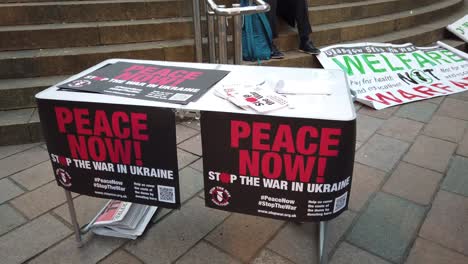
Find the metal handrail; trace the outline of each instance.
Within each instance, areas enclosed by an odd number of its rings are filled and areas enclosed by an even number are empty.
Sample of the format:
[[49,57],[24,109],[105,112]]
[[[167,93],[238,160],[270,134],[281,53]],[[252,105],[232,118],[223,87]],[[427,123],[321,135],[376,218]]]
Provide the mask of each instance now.
[[[214,0],[202,0],[206,10],[208,33],[209,59],[211,63],[216,63],[215,32],[215,18],[217,21],[217,25],[218,31],[217,35],[218,43],[218,62],[225,65],[228,61],[227,56],[227,18],[232,16],[234,29],[233,32],[234,56],[234,64],[241,64],[242,60],[242,15],[247,15],[251,14],[268,12],[270,9],[270,5],[262,0],[254,0],[256,5],[252,5],[241,7],[240,4],[232,4],[232,7],[227,8],[223,5],[219,5],[214,2]],[[193,18],[194,30],[195,52],[197,62],[202,62],[202,42],[201,21],[199,0],[193,0]]]
[[245,15],[257,13],[261,13],[268,12],[270,9],[270,5],[265,2],[261,0],[255,0],[256,5],[254,6],[246,6],[242,7],[238,6],[235,6],[228,8],[222,5],[218,5],[212,0],[206,0],[207,3],[211,9],[216,15],[221,16],[226,16]]
[[192,0],[193,8],[193,20],[194,34],[195,54],[195,58],[197,62],[202,62],[202,43],[201,26],[200,5],[200,4],[199,0]]

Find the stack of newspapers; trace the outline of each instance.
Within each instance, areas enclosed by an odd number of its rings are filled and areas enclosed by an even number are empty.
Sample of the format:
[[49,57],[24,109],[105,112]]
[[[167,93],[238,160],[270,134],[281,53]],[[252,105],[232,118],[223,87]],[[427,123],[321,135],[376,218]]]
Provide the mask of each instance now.
[[110,200],[96,217],[95,221],[91,226],[91,230],[96,234],[100,235],[118,237],[122,238],[135,239],[143,233],[146,227],[158,208],[158,207],[139,204],[134,204],[134,203],[115,200]]

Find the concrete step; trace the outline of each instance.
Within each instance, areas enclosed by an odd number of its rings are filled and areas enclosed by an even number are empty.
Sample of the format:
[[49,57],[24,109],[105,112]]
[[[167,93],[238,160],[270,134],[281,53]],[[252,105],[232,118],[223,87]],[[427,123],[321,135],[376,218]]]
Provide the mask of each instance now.
[[0,111],[0,134],[2,135],[0,138],[0,146],[5,145],[25,144],[26,143],[37,142],[42,140],[42,133],[38,116],[36,108],[29,108],[25,109],[12,110],[4,111]]
[[[78,12],[62,12],[65,14],[55,17],[48,15],[49,9],[55,7],[54,3],[48,2],[49,6],[36,3],[30,6],[31,10],[25,13],[39,14],[44,17],[50,19],[49,24],[15,26],[0,26],[0,51],[73,47],[92,46],[113,44],[134,43],[164,40],[183,39],[193,37],[192,20],[189,18],[174,17],[161,19],[141,19],[146,16],[135,16],[132,11],[114,10],[110,7],[105,10],[95,6],[83,15],[75,14]],[[331,23],[391,13],[411,8],[415,5],[413,1],[401,0],[368,0],[349,4],[330,5],[310,8],[311,24],[318,24]],[[109,2],[97,1],[95,2],[64,2],[62,6],[73,6],[82,12],[83,3],[91,5],[109,5]],[[18,10],[9,10],[0,5],[0,18],[21,17]],[[73,20],[78,17],[88,21],[96,18],[96,21],[83,23],[74,23],[50,24],[62,20],[67,23],[67,17]],[[129,2],[124,2],[120,0],[114,5],[123,4],[131,4],[140,5],[139,8],[143,8],[146,3],[141,1]],[[120,18],[125,19],[133,18],[139,20],[100,21],[100,19],[119,19],[116,14],[121,14]],[[174,0],[171,8],[167,7],[166,10],[175,8],[187,2]],[[98,17],[91,15],[94,9],[106,11]],[[35,21],[28,21],[32,16],[26,16],[28,19],[16,19],[28,24]],[[171,2],[156,1],[152,0],[148,3],[166,4]],[[437,0],[419,0],[425,5]],[[163,16],[170,15],[170,13],[161,12]],[[42,9],[32,12],[33,7]],[[20,3],[15,6],[23,7]],[[2,10],[6,11],[2,17]],[[151,7],[146,10],[153,10]]]
[[[389,42],[397,44],[406,43],[410,42],[419,45],[426,45],[430,43],[436,42],[437,40],[450,38],[457,39],[457,37],[446,29],[447,25],[452,23],[457,20],[462,16],[466,15],[466,10],[462,8],[461,9],[447,16],[440,19],[434,20],[429,23],[424,24],[417,27],[411,28],[404,30],[397,31],[380,36],[367,38],[358,41],[361,42]],[[350,41],[353,42],[359,42],[357,41]]]
[[[56,2],[61,0],[0,0],[1,5],[2,4],[7,3],[5,4],[12,3],[23,3],[46,2]],[[73,1],[71,0],[62,0],[65,1]],[[76,1],[80,1],[82,0],[78,0]]]
[[[28,3],[45,2],[59,2],[76,1],[86,1],[84,0],[0,0],[0,3]],[[104,0],[107,1],[113,1],[111,0]]]
[[309,9],[309,17],[312,25],[316,25],[341,22],[346,21],[359,19],[363,18],[380,16],[408,10],[437,2],[439,0],[421,0],[417,1],[399,0],[367,0],[363,1],[359,1],[348,3],[331,4],[311,7]]
[[248,61],[244,61],[243,64],[248,65],[274,66],[275,67],[287,67],[310,68],[322,68],[322,67],[318,60],[315,56],[303,53],[295,50],[296,51],[287,51],[283,52],[285,56],[283,59],[272,59],[267,61],[253,62]]
[[79,72],[108,58],[129,58],[155,60],[188,61],[193,61],[194,57],[193,44],[193,39],[187,39],[185,40],[149,42],[143,43],[111,45],[105,45],[93,47],[85,47],[54,49],[33,50],[0,52],[0,78],[6,79],[19,78],[25,78],[56,75],[66,75]]
[[[91,0],[0,0],[0,3],[35,3],[52,2],[56,3],[69,2],[86,2]],[[308,0],[309,4],[309,6],[315,6],[333,4],[345,3],[361,1],[363,0]],[[216,3],[233,2],[240,2],[235,0],[228,1],[230,0],[225,0],[223,1],[216,1]],[[99,0],[105,2],[111,2],[115,0],[113,0]],[[126,0],[127,2],[134,1],[139,1],[137,0]]]
[[87,1],[52,1],[42,1],[20,2],[4,4],[0,4],[0,26],[7,25],[22,25],[64,23],[92,22],[105,21],[128,20],[178,17],[187,16],[191,16],[192,13],[190,1],[184,0],[115,0],[111,1],[107,0]]
[[317,6],[330,5],[344,3],[349,3],[363,1],[361,0],[308,0],[309,4],[309,6]]
[[[106,0],[84,1],[78,1],[51,1],[31,2],[25,3],[23,2],[0,4],[0,26],[9,25],[22,25],[89,22],[162,18],[187,16],[191,16],[191,2],[186,0],[118,0],[112,1]],[[375,0],[333,1],[328,0],[324,1],[311,1],[312,6],[309,11],[313,24],[321,24],[349,20],[350,14],[357,18],[380,15],[399,11],[427,4],[437,0],[422,0],[418,1],[398,0]]]
[[8,110],[22,108],[28,108],[37,106],[33,95],[39,92],[46,88],[51,86],[67,78],[69,76],[52,76],[48,77],[27,78],[21,79],[6,79],[0,80],[0,110]]
[[[405,11],[383,16],[360,19],[349,21],[313,26],[312,38],[315,44],[319,46],[323,46],[336,43],[340,43],[374,37],[399,31],[431,22],[443,18],[460,9],[463,4],[463,0],[444,0],[433,4],[418,8],[416,8],[411,11]],[[279,33],[278,46],[281,46],[283,50],[290,50],[297,49],[299,44],[297,32],[293,30],[289,30]]]
[[23,50],[53,48],[80,47],[116,44],[145,42],[165,40],[170,40],[191,38],[193,34],[192,20],[189,18],[164,18],[162,19],[151,19],[127,21],[95,22],[64,24],[27,25],[23,26],[8,26],[0,27],[0,50],[6,51],[11,50]]
[[[128,44],[106,45],[91,47],[82,47],[58,49],[50,49],[0,52],[0,68],[4,70],[0,71],[0,78],[26,78],[44,76],[73,74],[80,71],[105,59],[114,57],[160,60],[193,61],[193,39],[174,41],[164,41]],[[426,23],[448,14],[461,6],[463,0],[445,0],[438,3],[415,9],[412,13],[402,12],[384,16],[316,26],[312,35],[314,42],[319,46],[367,38],[409,28],[418,25]],[[297,33],[293,30],[288,28],[285,32],[281,32],[278,41],[278,46],[285,51],[298,49]]]
[[[32,3],[53,2],[58,3],[65,2],[82,2],[91,1],[89,0],[0,0],[0,3]],[[360,0],[306,0],[309,2],[309,6],[314,6],[331,4],[335,4],[353,2],[362,1]],[[226,0],[224,1],[216,1],[216,3],[228,2],[240,2],[236,0]],[[113,1],[115,0],[99,0],[109,2]],[[135,0],[126,0],[129,1],[137,1]]]

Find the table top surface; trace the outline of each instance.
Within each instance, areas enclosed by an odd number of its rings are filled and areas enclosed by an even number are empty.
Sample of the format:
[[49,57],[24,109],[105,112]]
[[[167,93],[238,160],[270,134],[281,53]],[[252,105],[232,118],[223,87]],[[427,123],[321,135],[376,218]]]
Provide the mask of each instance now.
[[65,83],[69,81],[86,75],[108,64],[119,62],[141,63],[204,69],[213,69],[230,71],[230,73],[212,88],[245,80],[264,81],[268,84],[272,84],[284,79],[285,83],[292,80],[295,85],[302,84],[312,87],[328,87],[330,94],[286,95],[291,106],[267,113],[259,113],[252,110],[242,110],[230,102],[215,95],[214,89],[210,89],[196,101],[186,105],[174,104],[102,94],[61,91],[55,85],[37,94],[36,99],[102,103],[159,107],[187,110],[225,112],[302,118],[346,121],[354,120],[356,115],[344,72],[337,70],[331,70],[304,68],[295,68],[236,65],[229,65],[198,63],[156,61],[121,59],[109,59],[69,78],[61,83]]

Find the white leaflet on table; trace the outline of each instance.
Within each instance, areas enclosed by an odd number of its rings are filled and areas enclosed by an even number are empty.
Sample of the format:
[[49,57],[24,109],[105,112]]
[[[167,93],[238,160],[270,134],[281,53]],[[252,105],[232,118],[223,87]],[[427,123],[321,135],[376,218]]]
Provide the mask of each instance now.
[[226,99],[235,105],[245,110],[249,110],[250,109],[248,103],[240,97],[235,94],[230,94]]
[[253,79],[237,79],[222,83],[221,85],[214,90],[215,94],[216,95],[224,99],[228,100],[230,93],[236,90],[250,89],[254,89],[261,86],[265,85],[266,81],[263,79],[255,78],[251,78]]
[[289,104],[287,98],[269,89],[256,88],[245,90],[235,91],[231,93],[230,100],[232,98],[241,105],[245,105],[254,110],[261,113],[264,113],[280,109],[285,107]]

